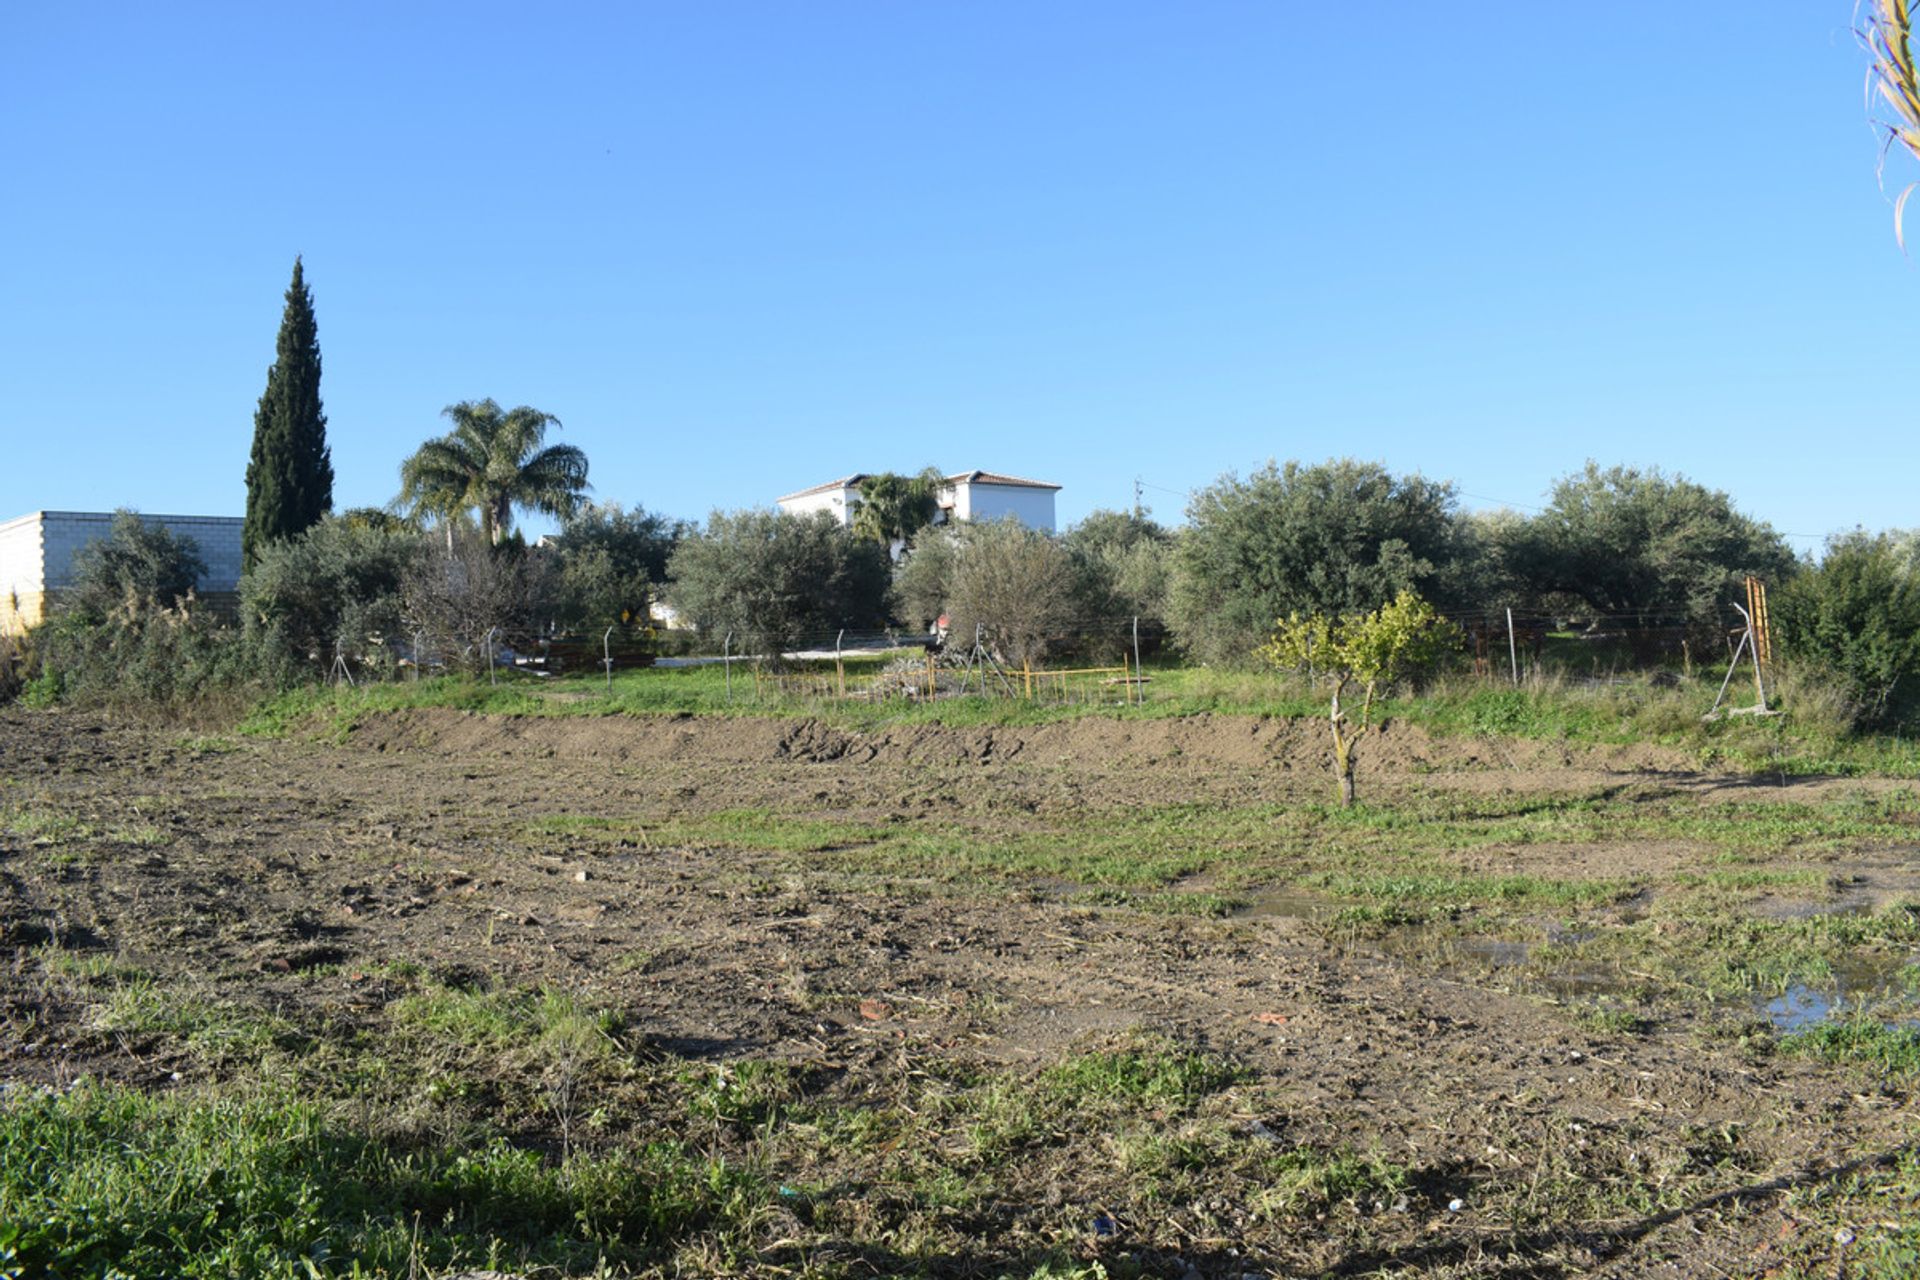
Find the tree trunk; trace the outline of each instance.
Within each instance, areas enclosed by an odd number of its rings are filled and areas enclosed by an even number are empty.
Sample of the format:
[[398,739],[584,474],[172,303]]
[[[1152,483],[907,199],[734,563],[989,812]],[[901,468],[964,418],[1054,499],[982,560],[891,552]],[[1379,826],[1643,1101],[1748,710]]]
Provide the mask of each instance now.
[[1354,802],[1354,769],[1352,752],[1355,737],[1343,733],[1345,720],[1340,698],[1345,683],[1345,679],[1336,679],[1332,693],[1330,718],[1334,744],[1334,769],[1343,807],[1350,807]]

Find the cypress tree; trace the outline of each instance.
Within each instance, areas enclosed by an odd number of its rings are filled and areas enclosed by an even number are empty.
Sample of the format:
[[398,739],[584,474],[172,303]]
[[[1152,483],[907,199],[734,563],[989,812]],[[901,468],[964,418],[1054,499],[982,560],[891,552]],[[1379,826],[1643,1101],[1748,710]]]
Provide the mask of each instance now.
[[242,534],[245,567],[251,568],[267,543],[295,536],[319,521],[331,508],[333,475],[319,390],[321,361],[311,295],[305,284],[301,260],[297,256],[289,286],[273,364],[257,408],[251,455],[247,471],[247,504]]

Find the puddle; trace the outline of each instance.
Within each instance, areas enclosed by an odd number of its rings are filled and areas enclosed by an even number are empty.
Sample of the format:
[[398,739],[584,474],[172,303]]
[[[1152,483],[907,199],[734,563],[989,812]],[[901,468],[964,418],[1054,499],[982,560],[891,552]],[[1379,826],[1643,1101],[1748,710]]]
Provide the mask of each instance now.
[[1314,921],[1326,919],[1347,905],[1323,896],[1290,892],[1268,892],[1254,895],[1247,905],[1232,913],[1232,919],[1291,919]]
[[1831,983],[1811,984],[1795,983],[1780,995],[1755,1002],[1777,1031],[1788,1033],[1806,1030],[1834,1019],[1850,1017],[1891,997],[1912,996],[1913,986],[1906,980],[1916,967],[1911,957],[1882,956],[1858,960],[1835,968]]

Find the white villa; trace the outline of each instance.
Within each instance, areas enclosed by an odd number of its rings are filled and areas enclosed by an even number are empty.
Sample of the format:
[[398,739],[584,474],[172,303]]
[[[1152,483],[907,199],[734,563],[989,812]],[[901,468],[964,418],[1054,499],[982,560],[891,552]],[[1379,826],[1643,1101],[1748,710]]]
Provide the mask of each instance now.
[[[1061,485],[996,473],[976,470],[945,476],[938,494],[942,521],[973,521],[1015,518],[1028,527],[1051,533],[1055,530],[1054,499]],[[859,500],[859,488],[867,473],[857,473],[780,497],[777,502],[781,510],[795,515],[827,511],[843,525],[850,525]]]

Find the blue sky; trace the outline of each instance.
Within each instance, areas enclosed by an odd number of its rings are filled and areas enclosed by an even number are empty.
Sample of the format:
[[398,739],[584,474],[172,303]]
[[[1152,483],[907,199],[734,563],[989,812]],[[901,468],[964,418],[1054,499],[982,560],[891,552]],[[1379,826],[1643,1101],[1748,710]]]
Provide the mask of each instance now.
[[1587,459],[1665,467],[1720,489],[1808,549],[1834,529],[1920,525],[1914,502],[1914,341],[1920,272],[1893,244],[1889,194],[1916,174],[1896,157],[1880,191],[1849,2],[1532,4],[1101,3],[1033,4],[13,5],[0,12],[0,145],[9,196],[0,207],[0,518],[40,508],[240,513],[250,432],[294,254],[303,254],[318,313],[338,506],[387,502],[403,456],[444,427],[443,405],[484,396],[552,411],[591,460],[596,497],[694,518],[858,470],[983,467],[1060,482],[1061,520],[1131,503],[1136,476],[1157,516],[1178,520],[1188,490],[1274,459],[1353,456],[1456,481],[1466,506],[1531,505]]

